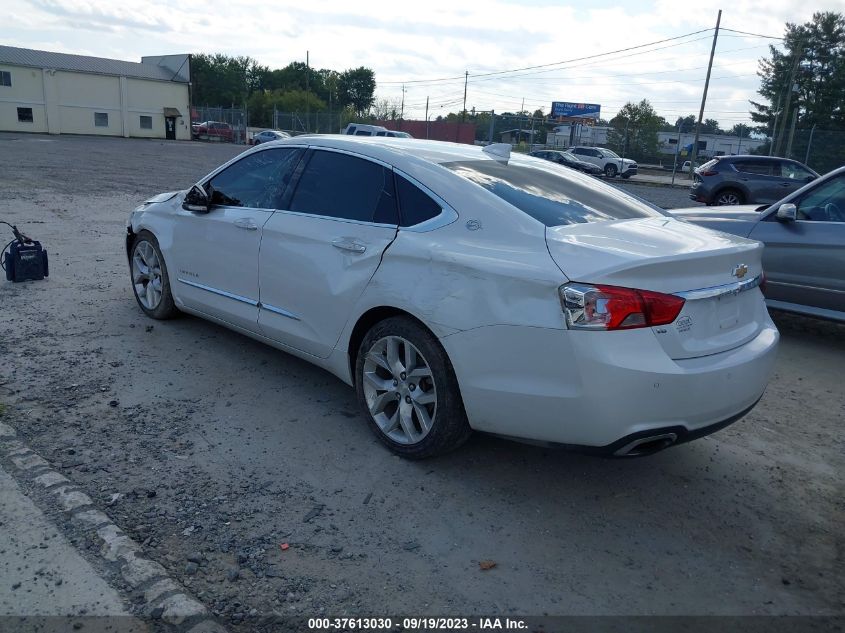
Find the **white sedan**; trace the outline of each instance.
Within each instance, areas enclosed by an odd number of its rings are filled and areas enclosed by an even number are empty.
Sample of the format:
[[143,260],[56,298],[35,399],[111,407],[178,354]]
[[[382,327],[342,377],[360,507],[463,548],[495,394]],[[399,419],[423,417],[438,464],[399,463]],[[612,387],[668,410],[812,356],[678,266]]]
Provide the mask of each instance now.
[[128,223],[127,246],[133,291],[143,312],[161,320],[185,312],[211,320],[314,363],[354,386],[366,417],[377,436],[394,452],[414,459],[442,453],[460,445],[473,430],[616,455],[641,455],[710,433],[745,415],[761,397],[771,373],[779,337],[760,294],[762,244],[678,221],[619,190],[548,161],[509,153],[509,146],[478,147],[419,140],[326,135],[296,138],[259,145],[221,166],[188,190],[158,195],[134,210]]

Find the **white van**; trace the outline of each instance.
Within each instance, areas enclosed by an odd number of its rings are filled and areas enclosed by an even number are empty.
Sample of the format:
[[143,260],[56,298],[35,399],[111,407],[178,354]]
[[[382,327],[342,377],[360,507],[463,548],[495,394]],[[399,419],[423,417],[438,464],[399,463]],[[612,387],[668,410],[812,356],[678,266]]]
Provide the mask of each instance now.
[[350,123],[341,132],[340,134],[362,136],[379,136],[405,138],[412,138],[412,136],[406,132],[389,130],[382,126],[364,124]]

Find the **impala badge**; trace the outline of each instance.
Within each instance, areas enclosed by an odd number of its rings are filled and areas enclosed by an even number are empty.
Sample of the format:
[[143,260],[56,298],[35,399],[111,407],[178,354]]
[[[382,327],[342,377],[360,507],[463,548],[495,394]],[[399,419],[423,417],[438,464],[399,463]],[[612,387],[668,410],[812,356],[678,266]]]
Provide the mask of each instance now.
[[738,264],[740,265],[735,266],[732,271],[732,275],[740,279],[742,279],[747,273],[749,269],[747,265],[743,264]]

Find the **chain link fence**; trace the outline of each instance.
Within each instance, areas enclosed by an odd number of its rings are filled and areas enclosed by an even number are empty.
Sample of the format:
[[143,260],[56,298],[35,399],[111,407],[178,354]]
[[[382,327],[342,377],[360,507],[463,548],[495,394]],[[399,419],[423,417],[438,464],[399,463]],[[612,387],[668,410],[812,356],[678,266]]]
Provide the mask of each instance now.
[[845,165],[845,131],[822,130],[814,128],[795,130],[792,140],[791,148],[787,138],[783,144],[780,154],[785,157],[804,163],[819,173],[823,174],[833,169]]
[[191,110],[191,126],[193,139],[215,142],[230,142],[238,144],[245,144],[249,142],[248,126],[250,126],[248,112],[245,108],[232,108],[201,106],[193,106]]

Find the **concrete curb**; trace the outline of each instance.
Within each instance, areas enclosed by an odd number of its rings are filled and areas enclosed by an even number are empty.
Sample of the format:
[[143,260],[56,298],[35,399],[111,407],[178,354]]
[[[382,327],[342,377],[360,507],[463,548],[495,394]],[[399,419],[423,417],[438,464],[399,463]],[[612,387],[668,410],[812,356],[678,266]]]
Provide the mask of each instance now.
[[5,457],[15,468],[17,477],[26,480],[46,493],[46,497],[72,521],[88,531],[99,545],[99,555],[107,564],[117,567],[123,580],[133,589],[143,592],[144,599],[141,609],[142,617],[157,619],[168,625],[171,630],[190,633],[226,633],[227,629],[215,621],[205,606],[185,591],[183,587],[169,577],[161,565],[142,556],[142,547],[127,535],[104,513],[96,509],[92,499],[61,474],[50,468],[50,464],[21,441],[12,427],[0,421],[0,457]]

